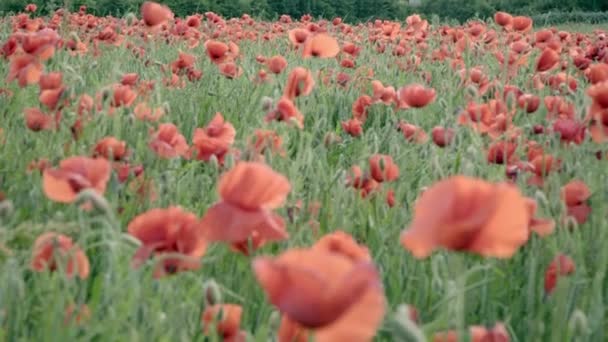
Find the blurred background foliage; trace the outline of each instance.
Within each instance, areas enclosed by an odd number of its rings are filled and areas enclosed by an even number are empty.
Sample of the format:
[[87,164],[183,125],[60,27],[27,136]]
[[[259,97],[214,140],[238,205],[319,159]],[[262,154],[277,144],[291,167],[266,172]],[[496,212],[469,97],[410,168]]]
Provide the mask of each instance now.
[[[177,15],[182,16],[197,12],[213,11],[226,17],[237,17],[247,13],[257,18],[274,19],[284,13],[296,18],[309,13],[316,17],[330,18],[341,17],[348,22],[360,22],[374,18],[401,19],[412,13],[419,13],[430,17],[434,15],[442,19],[455,20],[462,22],[472,18],[486,18],[492,16],[495,11],[500,10],[515,14],[530,15],[546,24],[556,24],[568,22],[582,22],[597,23],[608,22],[608,0],[603,0],[156,0],[169,6]],[[119,16],[129,12],[137,12],[143,0],[0,0],[0,12],[5,14],[19,12],[29,3],[35,3],[43,13],[64,7],[74,10],[85,4],[91,13],[98,15],[110,15]]]

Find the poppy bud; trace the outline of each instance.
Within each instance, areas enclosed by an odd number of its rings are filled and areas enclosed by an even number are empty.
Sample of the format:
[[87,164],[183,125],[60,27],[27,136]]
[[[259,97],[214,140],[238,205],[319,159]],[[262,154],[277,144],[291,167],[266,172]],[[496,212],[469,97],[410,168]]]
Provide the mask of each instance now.
[[280,312],[276,310],[274,310],[271,314],[268,320],[268,328],[272,331],[278,331],[279,327],[280,327],[282,318]]
[[124,20],[126,21],[126,25],[130,27],[130,26],[134,25],[132,24],[138,20],[136,15],[134,13],[130,12],[124,16]]
[[407,341],[418,342],[427,341],[422,331],[411,318],[412,318],[412,310],[410,306],[404,304],[399,306],[393,320],[391,328],[392,332],[393,340],[398,341]]
[[8,200],[4,200],[0,202],[0,219],[4,219],[9,218],[12,214],[14,210],[14,207],[12,201]]
[[587,317],[583,311],[576,309],[571,316],[568,324],[570,332],[574,336],[583,336],[589,334],[589,326]]
[[473,98],[477,98],[479,95],[479,93],[477,87],[473,85],[468,85],[465,89],[466,94],[471,97]]
[[96,190],[88,188],[90,189],[85,189],[79,192],[76,198],[75,203],[78,205],[84,205],[85,207],[92,204],[95,209],[109,217],[112,217],[113,215],[109,204],[103,195],[99,194]]
[[209,306],[218,304],[222,303],[222,298],[221,291],[218,284],[214,280],[210,280],[205,282],[203,286],[204,302],[205,306]]
[[272,98],[265,96],[261,99],[262,110],[267,111],[271,110],[274,106],[274,101]]

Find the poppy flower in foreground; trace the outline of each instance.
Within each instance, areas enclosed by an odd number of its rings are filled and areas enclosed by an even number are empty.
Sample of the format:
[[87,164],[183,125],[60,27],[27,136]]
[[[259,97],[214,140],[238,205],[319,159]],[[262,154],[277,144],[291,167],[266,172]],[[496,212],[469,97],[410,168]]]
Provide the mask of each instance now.
[[[510,338],[506,327],[501,323],[497,323],[494,327],[490,328],[482,326],[471,326],[469,330],[470,342],[509,342]],[[433,342],[457,342],[462,340],[457,331],[448,331],[435,334],[433,338]]]
[[282,56],[278,55],[270,58],[266,61],[267,66],[270,71],[271,72],[275,74],[279,74],[287,67],[288,63],[286,59]]
[[310,249],[292,249],[275,258],[265,257],[256,258],[253,262],[253,268],[258,281],[266,293],[270,302],[278,308],[283,316],[278,335],[281,342],[307,340],[307,336],[313,335],[315,340],[320,342],[339,341],[371,341],[382,321],[385,310],[385,302],[380,278],[366,248],[357,244],[347,233],[337,232],[323,238]]
[[212,156],[216,156],[220,164],[223,164],[224,157],[228,152],[230,147],[234,142],[236,132],[232,124],[224,120],[224,118],[221,113],[217,113],[205,128],[197,128],[194,133],[193,140],[193,148],[196,153],[195,158],[199,160],[209,161]]
[[76,245],[75,245],[70,237],[60,234],[51,232],[47,232],[39,236],[35,241],[32,253],[31,267],[35,271],[41,272],[47,270],[54,271],[58,269],[63,270],[68,277],[72,277],[76,274],[82,279],[88,278],[90,270],[89,261],[85,253]]
[[166,209],[153,209],[137,216],[130,222],[127,229],[130,235],[138,239],[141,243],[132,260],[133,267],[138,268],[150,257],[154,255],[158,258],[154,272],[154,277],[158,278],[182,271],[199,269],[200,265],[200,259],[205,253],[207,244],[198,225],[198,218],[193,214],[178,207],[170,207]]
[[157,26],[167,22],[173,18],[173,13],[168,7],[155,2],[145,1],[141,7],[141,12],[144,23],[148,26]]
[[558,63],[560,58],[558,53],[554,50],[550,48],[545,48],[541,54],[538,58],[536,64],[536,72],[545,72],[550,70],[554,68]]
[[212,330],[222,337],[222,341],[231,342],[246,342],[246,333],[240,330],[242,311],[243,311],[241,306],[233,304],[216,304],[206,308],[201,318],[204,334],[210,334]]
[[569,275],[575,272],[575,264],[573,260],[568,256],[564,254],[558,254],[549,265],[546,270],[545,274],[544,287],[545,293],[549,294],[552,293],[556,286],[559,278]]
[[107,183],[110,177],[111,169],[111,165],[106,159],[100,158],[96,159],[78,156],[68,158],[61,161],[58,168],[48,168],[43,171],[43,191],[48,198],[54,201],[64,203],[70,203],[76,200],[78,193],[86,189],[92,189],[102,195],[105,191]]
[[95,145],[94,152],[95,157],[99,156],[109,160],[111,159],[116,161],[124,159],[127,155],[128,149],[127,151],[126,142],[120,140],[114,137],[109,136],[102,139]]
[[308,69],[301,67],[296,67],[290,72],[284,91],[284,97],[293,100],[297,97],[301,96],[305,96],[309,95],[312,91],[315,84],[312,74]]
[[332,58],[336,56],[340,51],[340,47],[336,39],[324,33],[320,33],[308,38],[305,42],[303,47],[302,56],[305,58],[313,57],[324,58]]
[[591,208],[588,204],[588,201],[591,196],[591,192],[587,185],[583,181],[577,180],[572,180],[561,188],[561,196],[567,208],[567,215],[574,218],[578,224],[584,224],[587,220],[591,212]]
[[287,178],[273,170],[268,166],[262,163],[252,162],[239,162],[235,167],[223,175],[219,182],[218,190],[221,200],[208,209],[200,223],[206,237],[210,241],[221,241],[229,243],[238,250],[247,249],[248,243],[252,242],[254,248],[261,246],[264,242],[282,240],[287,238],[288,234],[285,230],[285,221],[271,210],[283,205],[291,187]]
[[517,188],[507,183],[489,183],[483,180],[459,176],[453,176],[435,184],[425,191],[415,205],[414,216],[409,228],[402,233],[401,242],[416,258],[427,258],[435,249],[440,248],[457,251],[466,251],[488,257],[509,258],[528,240],[530,232],[529,224],[530,216],[527,200]]

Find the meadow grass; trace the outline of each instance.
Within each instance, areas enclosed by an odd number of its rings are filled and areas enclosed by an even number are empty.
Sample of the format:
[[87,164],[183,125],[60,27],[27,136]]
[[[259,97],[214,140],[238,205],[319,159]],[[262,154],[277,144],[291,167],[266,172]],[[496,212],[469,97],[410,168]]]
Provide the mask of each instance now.
[[[164,73],[157,67],[149,67],[123,47],[101,46],[102,56],[73,57],[60,49],[46,65],[46,70],[62,71],[71,94],[93,94],[118,81],[124,73],[137,72],[141,79],[157,81],[150,105],[165,106],[166,114],[160,121],[175,123],[189,142],[195,128],[204,126],[218,111],[236,127],[236,148],[244,148],[256,128],[275,129],[284,140],[285,156],[266,153],[266,162],[289,179],[293,187],[286,208],[301,200],[304,208],[317,200],[321,204],[316,231],[309,226],[312,216],[303,208],[288,221],[289,240],[265,246],[254,255],[277,254],[291,247],[311,245],[321,235],[341,228],[369,248],[381,273],[389,310],[376,340],[393,341],[390,329],[396,308],[404,302],[418,308],[422,330],[429,336],[439,330],[505,322],[513,341],[602,341],[608,338],[606,311],[608,251],[607,188],[606,162],[595,159],[596,146],[588,140],[580,146],[563,146],[557,137],[546,134],[535,138],[563,161],[562,171],[550,175],[542,189],[528,186],[523,176],[516,181],[522,191],[539,202],[540,216],[554,218],[557,223],[555,234],[543,239],[534,236],[512,259],[500,260],[442,251],[425,260],[417,260],[399,244],[399,235],[412,219],[412,206],[422,189],[450,175],[462,174],[494,181],[505,180],[505,166],[486,163],[485,139],[464,127],[458,128],[455,143],[443,149],[431,143],[419,145],[406,142],[395,124],[402,118],[429,131],[438,124],[457,128],[456,113],[467,104],[459,76],[448,65],[424,60],[419,69],[430,72],[438,100],[424,108],[400,111],[381,105],[372,106],[362,136],[354,139],[343,133],[340,123],[351,116],[351,105],[361,93],[356,81],[343,88],[317,81],[313,94],[296,102],[305,117],[304,130],[278,122],[264,122],[263,97],[279,98],[288,73],[267,84],[254,85],[250,80],[258,71],[255,55],[285,55],[290,67],[301,66],[314,70],[340,67],[336,60],[303,60],[283,39],[269,43],[241,41],[243,76],[233,81],[222,76],[206,57],[202,44],[195,49],[153,41],[146,46],[146,59],[166,64],[177,58],[179,49],[195,55],[203,76],[199,82],[187,82],[183,90],[160,87]],[[12,203],[12,209],[0,211],[0,341],[191,341],[222,340],[203,336],[200,321],[203,302],[203,283],[213,280],[220,285],[224,302],[243,305],[242,328],[250,332],[253,341],[267,341],[274,338],[278,320],[252,273],[250,259],[220,244],[210,246],[198,271],[182,273],[159,280],[152,279],[152,262],[134,271],[129,264],[138,243],[126,233],[126,225],[136,215],[152,208],[178,205],[200,215],[217,200],[216,183],[222,171],[216,164],[182,159],[162,160],[148,148],[149,131],[155,124],[134,120],[129,109],[120,109],[113,115],[97,114],[78,140],[73,140],[69,127],[76,115],[73,108],[65,111],[61,127],[56,131],[31,132],[24,124],[23,109],[38,106],[37,87],[21,89],[14,83],[2,85],[15,93],[12,97],[0,95],[0,112],[3,143],[0,147],[0,189]],[[110,211],[83,211],[79,206],[54,203],[45,197],[39,172],[26,173],[30,161],[47,157],[53,165],[72,155],[90,155],[94,144],[104,136],[114,136],[127,142],[133,163],[145,165],[145,175],[155,182],[159,199],[140,201],[113,175],[105,195]],[[32,243],[45,230],[69,234],[84,248],[91,262],[91,276],[85,280],[67,278],[60,272],[35,274],[29,267]],[[382,192],[363,200],[356,191],[344,185],[344,174],[352,165],[364,165],[374,152],[391,155],[402,171],[394,185],[398,205],[389,209]],[[560,199],[560,186],[575,178],[584,180],[593,191],[591,216],[586,224],[569,230],[561,218],[566,211]],[[397,87],[415,82],[424,83],[420,73],[399,71],[391,54],[377,54],[366,45],[356,64],[374,69],[374,78]],[[568,253],[576,262],[576,273],[561,280],[553,294],[547,296],[543,291],[544,270],[557,253]],[[88,305],[93,315],[82,325],[64,323],[65,308],[72,303]],[[489,75],[498,75],[500,67],[492,55],[464,56],[467,66],[483,65]],[[516,116],[516,123],[528,132],[534,123],[545,124],[546,109],[542,106],[535,114]],[[582,117],[590,101],[585,94],[585,82],[579,77],[579,90],[570,97],[576,104],[578,115]],[[519,73],[513,84],[529,90],[532,66]],[[324,138],[329,131],[341,136],[342,142],[326,146]],[[2,21],[0,40],[5,41],[11,29],[6,19]],[[1,77],[8,73],[8,61],[0,62]],[[591,27],[576,25],[568,28],[589,32]],[[548,96],[552,91],[546,88],[535,94]],[[228,158],[225,170],[235,163]],[[287,208],[278,211],[287,218]]]

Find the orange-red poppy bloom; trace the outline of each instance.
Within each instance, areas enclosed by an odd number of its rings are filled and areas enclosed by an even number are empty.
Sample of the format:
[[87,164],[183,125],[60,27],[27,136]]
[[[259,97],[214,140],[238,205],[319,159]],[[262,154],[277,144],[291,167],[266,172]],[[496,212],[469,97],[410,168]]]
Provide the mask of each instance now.
[[101,157],[118,161],[124,159],[127,155],[128,149],[127,151],[126,142],[120,140],[114,137],[110,136],[101,139],[94,147],[93,156],[96,157]]
[[541,54],[538,58],[536,64],[536,71],[541,72],[549,71],[555,67],[558,63],[560,59],[559,54],[554,50],[550,48],[545,48]]
[[285,229],[285,221],[272,210],[282,206],[291,188],[289,181],[286,177],[276,172],[263,163],[251,162],[239,162],[235,167],[223,175],[219,182],[218,190],[221,200],[208,209],[201,221],[201,225],[209,241],[221,241],[236,245],[246,244],[251,239],[256,239],[259,246],[265,241],[275,241],[287,238],[288,234]]
[[123,106],[128,107],[132,105],[137,97],[137,93],[131,89],[131,87],[120,84],[116,84],[113,88],[113,97],[112,106],[117,107]]
[[243,311],[241,306],[233,304],[216,304],[206,308],[201,318],[204,333],[209,334],[213,331],[222,337],[222,341],[229,342],[246,342],[246,334],[240,330],[242,311]]
[[77,156],[68,158],[61,161],[58,168],[49,168],[44,170],[43,177],[43,189],[46,196],[53,201],[64,203],[70,203],[74,201],[80,191],[87,189],[92,189],[100,194],[104,194],[111,171],[111,164],[105,159],[101,158],[95,159]]
[[152,138],[149,144],[150,148],[160,157],[165,158],[188,157],[188,153],[189,147],[184,136],[180,134],[177,127],[170,123],[166,123],[160,125],[157,131],[152,133]]
[[31,266],[34,271],[41,272],[47,270],[54,271],[58,269],[63,270],[68,277],[78,275],[82,280],[88,277],[90,270],[89,260],[84,252],[74,243],[70,237],[60,234],[51,232],[47,232],[39,236],[36,240],[34,244],[32,253]]
[[586,222],[591,212],[591,208],[588,204],[588,201],[592,194],[587,185],[582,180],[572,180],[561,188],[561,196],[567,208],[567,215],[574,218],[578,224],[582,224]]
[[34,56],[28,54],[24,55],[13,56],[10,61],[9,71],[6,82],[17,80],[20,87],[25,87],[25,86],[38,83],[42,74],[43,66]]
[[513,17],[512,23],[512,27],[515,31],[526,32],[530,31],[531,30],[533,25],[533,21],[532,18],[525,16],[515,16],[517,17]]
[[369,159],[370,171],[372,178],[378,182],[388,182],[396,180],[399,176],[399,168],[394,162],[391,156],[378,154],[373,154]]
[[297,47],[305,43],[309,37],[310,36],[310,32],[309,31],[304,29],[297,28],[292,30],[288,31],[288,36],[292,44]]
[[308,38],[304,43],[302,54],[304,58],[314,57],[323,58],[332,58],[336,56],[340,51],[340,47],[336,39],[324,33],[320,33]]
[[586,126],[581,122],[577,121],[573,119],[565,118],[559,118],[554,122],[553,127],[553,131],[559,134],[561,142],[568,143],[572,142],[576,144],[580,144],[584,141],[586,129]]
[[466,251],[489,257],[509,258],[528,240],[530,215],[527,201],[517,188],[507,183],[489,183],[482,180],[459,176],[453,176],[435,184],[425,191],[415,205],[413,220],[407,230],[403,232],[401,239],[402,245],[418,258],[428,257],[438,247],[458,251]]
[[149,257],[154,256],[158,258],[153,274],[156,278],[182,271],[199,269],[200,265],[200,259],[205,253],[207,244],[200,229],[197,216],[178,207],[170,207],[166,209],[153,209],[137,216],[130,222],[127,229],[129,234],[141,241],[141,245],[135,253],[132,260],[133,267],[138,269]]
[[231,62],[226,62],[218,65],[218,68],[221,74],[225,76],[226,78],[233,79],[237,78],[241,76],[243,72],[243,69],[235,63],[230,61]]
[[211,40],[207,40],[204,45],[208,56],[213,63],[218,64],[222,63],[228,59],[229,48],[228,45],[222,42]]
[[135,117],[140,120],[154,121],[158,121],[165,113],[163,108],[159,107],[154,109],[149,106],[146,102],[142,102],[137,104],[133,110]]
[[44,74],[40,76],[39,85],[39,87],[41,91],[51,89],[57,89],[61,87],[63,83],[62,82],[62,73],[60,72],[49,72],[51,73]]
[[55,128],[55,124],[56,122],[54,117],[50,115],[43,113],[40,109],[34,108],[26,108],[24,111],[26,126],[31,130],[36,132],[38,131],[47,130]]
[[586,72],[586,75],[591,84],[595,84],[603,82],[608,80],[608,64],[604,63],[597,63],[589,66]]
[[408,123],[404,121],[400,121],[398,124],[398,128],[402,133],[404,137],[407,141],[410,141],[418,143],[423,143],[428,140],[428,136],[425,131],[421,128],[415,125]]
[[429,104],[435,100],[436,94],[435,90],[432,88],[426,88],[425,86],[418,84],[412,84],[398,89],[397,93],[398,107],[402,109],[410,108],[411,107],[416,108],[420,108],[425,106]]
[[272,110],[266,115],[265,120],[270,121],[274,120],[287,122],[290,123],[294,123],[300,128],[304,128],[304,117],[291,99],[285,96],[284,96],[276,103],[276,108]]
[[518,106],[523,109],[528,113],[532,113],[536,111],[539,107],[540,103],[540,99],[538,96],[531,94],[522,94],[522,95],[518,97],[517,102],[518,102]]
[[[469,327],[469,337],[471,342],[509,342],[510,338],[508,332],[503,323],[497,323],[494,327],[490,328],[482,326],[473,326]],[[461,336],[459,336],[458,332],[452,330],[452,331],[437,333],[433,336],[433,342],[457,342],[462,340]]]
[[288,77],[287,83],[284,90],[284,97],[285,97],[291,100],[295,99],[296,97],[309,95],[312,91],[315,84],[312,74],[308,69],[301,67],[295,67],[290,73]]
[[556,286],[559,278],[562,277],[567,276],[575,272],[576,267],[574,262],[568,255],[562,254],[558,254],[552,261],[547,268],[545,272],[544,289],[547,294],[552,293]]
[[504,27],[509,27],[512,25],[513,19],[512,15],[508,13],[499,11],[495,13],[494,18],[495,21],[497,25]]
[[286,59],[283,56],[277,55],[270,58],[266,61],[266,64],[268,68],[271,72],[275,74],[279,74],[287,67],[288,63]]
[[197,128],[194,133],[193,140],[193,149],[196,151],[195,158],[199,160],[209,161],[212,156],[216,157],[221,164],[224,159],[235,139],[236,132],[232,124],[224,120],[224,118],[221,113],[216,113],[214,117],[205,128]]
[[432,129],[431,134],[433,142],[438,146],[443,148],[449,145],[453,142],[455,135],[455,130],[451,128],[448,128],[437,126]]
[[366,248],[357,244],[347,233],[338,232],[324,237],[310,249],[292,249],[275,258],[261,257],[255,259],[253,263],[256,278],[266,293],[271,303],[281,311],[283,318],[279,331],[280,341],[293,341],[295,337],[299,342],[309,334],[314,335],[315,341],[323,342],[336,341],[371,341],[382,321],[385,309],[385,303],[380,278]]
[[341,122],[342,127],[344,131],[348,134],[353,137],[359,137],[363,132],[362,122],[355,118],[353,118],[346,121]]
[[153,2],[149,1],[145,1],[141,7],[141,12],[144,23],[148,26],[157,26],[165,23],[173,18],[173,14],[171,10],[166,6]]

